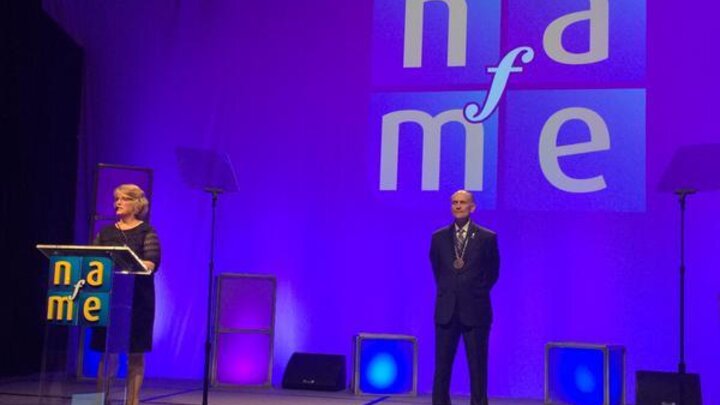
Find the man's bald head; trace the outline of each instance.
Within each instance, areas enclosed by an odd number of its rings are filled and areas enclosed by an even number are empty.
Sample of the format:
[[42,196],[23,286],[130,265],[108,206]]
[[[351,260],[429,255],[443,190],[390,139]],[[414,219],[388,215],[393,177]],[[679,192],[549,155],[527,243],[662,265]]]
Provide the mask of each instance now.
[[472,193],[466,190],[459,190],[451,195],[451,210],[456,222],[459,223],[465,223],[469,218],[470,214],[474,212],[476,208],[474,198]]

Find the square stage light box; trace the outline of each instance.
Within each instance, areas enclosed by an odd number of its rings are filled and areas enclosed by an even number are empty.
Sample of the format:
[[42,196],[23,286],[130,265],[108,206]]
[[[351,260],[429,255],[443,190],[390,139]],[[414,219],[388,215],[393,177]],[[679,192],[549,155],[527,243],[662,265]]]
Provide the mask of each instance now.
[[417,342],[415,337],[404,335],[378,334],[361,333],[354,338],[353,378],[352,382],[353,392],[357,395],[367,394],[406,395],[413,396],[417,394]]
[[545,356],[545,404],[600,405],[625,405],[625,348],[621,346],[579,343],[551,342],[546,345]]

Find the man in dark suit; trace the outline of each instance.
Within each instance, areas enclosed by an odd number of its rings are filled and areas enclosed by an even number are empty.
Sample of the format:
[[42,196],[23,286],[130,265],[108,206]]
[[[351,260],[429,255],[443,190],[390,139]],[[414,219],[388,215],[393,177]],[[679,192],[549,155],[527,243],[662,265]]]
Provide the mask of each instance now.
[[471,405],[487,405],[487,367],[488,339],[492,317],[490,291],[498,278],[499,270],[499,257],[495,233],[477,225],[470,220],[470,215],[476,208],[472,194],[461,189],[451,196],[451,207],[454,220],[452,224],[437,231],[432,235],[430,258],[437,288],[435,312],[435,368],[432,405],[450,405],[450,374],[461,334],[465,345],[470,374]]

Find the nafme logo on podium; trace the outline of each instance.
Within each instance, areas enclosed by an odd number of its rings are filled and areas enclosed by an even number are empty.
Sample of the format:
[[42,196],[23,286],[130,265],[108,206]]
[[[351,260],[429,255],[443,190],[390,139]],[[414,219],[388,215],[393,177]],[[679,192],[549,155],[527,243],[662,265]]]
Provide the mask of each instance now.
[[107,257],[52,256],[50,261],[49,276],[49,288],[47,302],[47,321],[52,324],[63,325],[106,326],[108,321],[110,300],[110,293],[112,286],[112,274],[113,262]]
[[503,203],[511,209],[579,209],[619,211],[643,211],[645,207],[645,144],[646,0],[569,0],[541,1],[521,0],[378,0],[374,1],[372,70],[375,89],[370,106],[370,123],[372,180],[377,191],[406,194],[464,189],[475,191],[476,203],[482,208],[495,208],[500,183]]

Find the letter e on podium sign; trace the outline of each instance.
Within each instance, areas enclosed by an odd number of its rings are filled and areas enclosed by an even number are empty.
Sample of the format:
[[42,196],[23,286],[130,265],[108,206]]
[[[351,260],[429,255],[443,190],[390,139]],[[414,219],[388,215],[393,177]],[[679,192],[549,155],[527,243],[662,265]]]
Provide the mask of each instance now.
[[50,260],[48,297],[47,302],[47,321],[52,324],[63,325],[106,326],[109,312],[110,293],[112,286],[112,274],[113,264],[111,260],[105,257],[53,256]]

